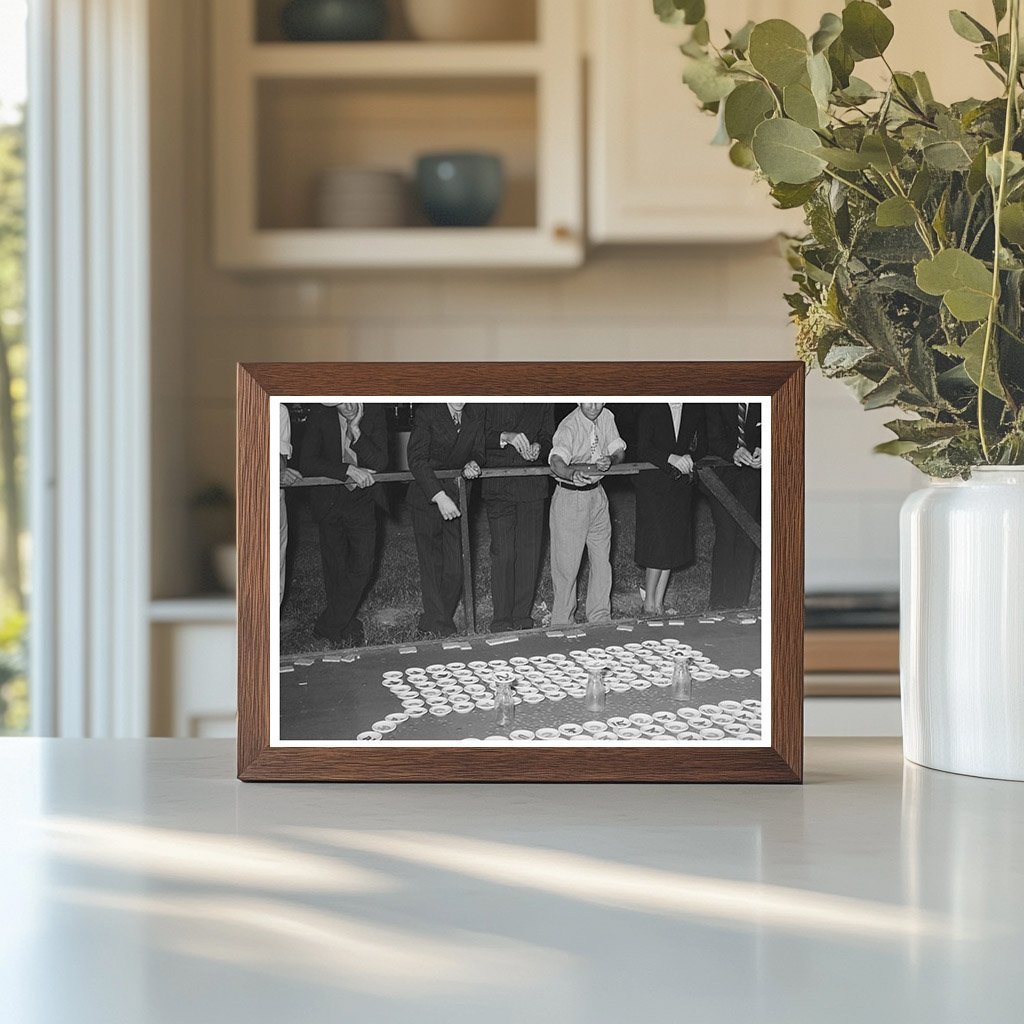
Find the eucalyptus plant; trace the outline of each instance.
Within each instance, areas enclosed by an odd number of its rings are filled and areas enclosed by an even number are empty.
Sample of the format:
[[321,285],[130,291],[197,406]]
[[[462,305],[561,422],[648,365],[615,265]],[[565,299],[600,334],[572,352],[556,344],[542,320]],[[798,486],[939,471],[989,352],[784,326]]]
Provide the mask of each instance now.
[[[896,437],[876,450],[903,457],[933,477],[967,476],[976,464],[1024,464],[1024,133],[1021,126],[1020,0],[993,0],[992,22],[987,25],[960,11],[949,11],[950,27],[970,45],[995,79],[992,98],[968,98],[946,105],[936,100],[924,72],[894,70],[886,56],[895,28],[886,13],[891,0],[851,0],[839,14],[825,13],[811,36],[783,19],[750,22],[713,43],[703,0],[654,0],[655,13],[665,22],[691,25],[683,79],[708,113],[718,117],[717,142],[728,145],[731,162],[767,180],[779,208],[803,207],[808,233],[785,241],[797,291],[787,296],[797,331],[797,349],[808,366],[850,385],[866,409],[893,407],[911,415],[887,424]],[[859,64],[879,61],[889,86],[878,90],[856,75]]]

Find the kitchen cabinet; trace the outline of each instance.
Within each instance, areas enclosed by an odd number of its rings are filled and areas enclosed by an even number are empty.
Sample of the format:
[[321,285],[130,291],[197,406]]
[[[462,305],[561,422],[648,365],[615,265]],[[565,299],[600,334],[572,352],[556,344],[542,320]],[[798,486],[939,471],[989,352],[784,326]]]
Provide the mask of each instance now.
[[[483,42],[422,42],[403,34],[373,42],[294,42],[282,38],[278,26],[279,0],[219,0],[211,5],[213,110],[212,116],[214,247],[217,266],[233,270],[368,267],[534,267],[578,265],[583,257],[582,71],[578,4],[564,0],[511,0],[530,8],[535,4],[532,37]],[[409,194],[403,226],[346,228],[320,226],[313,198],[324,175],[339,168],[400,172],[411,186],[417,156],[424,152],[487,151],[502,157],[506,182],[505,197],[494,224],[482,228],[430,227]]]
[[[588,0],[588,152],[589,232],[592,243],[665,242],[732,242],[765,239],[779,233],[802,230],[800,211],[776,211],[767,194],[767,186],[730,163],[726,148],[709,145],[716,130],[715,120],[702,113],[680,78],[684,64],[678,48],[690,29],[660,24],[647,0]],[[928,71],[937,98],[945,100],[994,95],[999,85],[973,56],[972,46],[954,34],[945,9],[925,0],[901,0],[886,11],[897,31],[888,56],[894,67]],[[841,9],[844,4],[815,0],[708,0],[708,15],[714,39],[752,19],[786,18],[809,34],[816,29],[822,12]],[[972,0],[958,5],[988,24],[993,15],[989,0]],[[859,64],[857,74],[876,82],[887,74],[880,61]]]
[[[589,230],[593,243],[745,241],[767,239],[780,232],[800,229],[800,213],[775,211],[764,183],[754,182],[750,173],[730,164],[727,148],[710,145],[716,130],[715,120],[702,112],[681,79],[684,61],[677,46],[688,37],[689,27],[664,25],[654,16],[649,3],[614,0],[589,0],[588,108]],[[778,16],[809,23],[797,9],[820,10],[822,0],[745,0],[717,5],[711,0],[708,5],[713,34],[720,37],[724,28],[736,29],[749,20]]]

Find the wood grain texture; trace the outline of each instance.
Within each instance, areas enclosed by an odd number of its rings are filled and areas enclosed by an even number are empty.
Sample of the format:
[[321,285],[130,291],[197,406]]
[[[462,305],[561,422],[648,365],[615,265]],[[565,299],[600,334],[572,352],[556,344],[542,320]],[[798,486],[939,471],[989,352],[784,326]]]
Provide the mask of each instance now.
[[[239,560],[238,623],[238,777],[244,781],[703,782],[802,782],[803,669],[804,366],[798,362],[649,362],[645,363],[307,363],[244,364],[238,367],[238,462],[237,471]],[[772,748],[698,748],[651,745],[648,749],[484,747],[391,748],[373,745],[344,748],[270,747],[269,404],[270,396],[397,395],[449,395],[453,393],[504,396],[603,394],[664,396],[767,395],[772,402],[772,634],[771,638]]]
[[805,635],[805,672],[894,673],[899,673],[899,631],[895,629],[808,629]]

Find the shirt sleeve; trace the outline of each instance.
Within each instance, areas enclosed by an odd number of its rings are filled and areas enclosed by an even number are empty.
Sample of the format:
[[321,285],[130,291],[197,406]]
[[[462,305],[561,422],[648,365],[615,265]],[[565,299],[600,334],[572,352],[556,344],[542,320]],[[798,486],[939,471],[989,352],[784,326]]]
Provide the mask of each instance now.
[[574,443],[574,435],[570,416],[560,423],[553,436],[551,449],[548,459],[548,465],[552,464],[555,457],[559,456],[568,465],[572,463],[572,451]]
[[627,445],[618,432],[614,416],[609,410],[604,410],[607,414],[603,424],[602,438],[605,454],[609,456],[613,455],[620,451],[625,451]]
[[283,402],[280,405],[280,442],[279,453],[287,458],[291,458],[293,451],[291,440],[290,418],[287,406]]

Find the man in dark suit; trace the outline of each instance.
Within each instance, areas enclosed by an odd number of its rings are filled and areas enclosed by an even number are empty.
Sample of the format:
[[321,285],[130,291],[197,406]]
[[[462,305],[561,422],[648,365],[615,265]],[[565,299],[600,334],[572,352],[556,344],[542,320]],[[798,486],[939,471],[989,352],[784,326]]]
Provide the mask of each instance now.
[[386,469],[388,448],[386,422],[383,406],[358,403],[326,403],[311,410],[299,456],[303,475],[309,477],[323,476],[344,481],[337,486],[323,485],[310,488],[310,508],[318,527],[327,605],[314,625],[315,634],[337,645],[361,646],[366,640],[363,625],[356,615],[373,572],[376,536],[377,505],[381,498],[381,488],[375,485],[374,473]]
[[462,560],[457,483],[454,478],[439,479],[437,470],[458,470],[468,479],[478,478],[484,455],[483,412],[481,408],[459,403],[422,404],[416,408],[407,451],[409,469],[414,478],[408,494],[420,568],[423,610],[419,623],[420,632],[429,635],[451,635],[455,633],[454,615],[462,592]]
[[[761,405],[757,403],[721,403],[707,406],[707,447],[709,454],[718,456],[730,465],[714,469],[739,502],[756,520],[760,519],[761,473]],[[758,557],[758,549],[721,503],[712,497],[711,506],[716,532],[712,561],[712,576],[709,606],[713,609],[745,608],[749,603],[751,586]]]
[[[550,489],[549,476],[489,477],[483,481],[482,490],[490,530],[491,576],[493,607],[492,631],[533,628],[532,609],[540,569],[546,506]],[[539,403],[488,404],[485,408],[485,455],[487,468],[538,466],[546,468],[554,431],[553,405]]]

